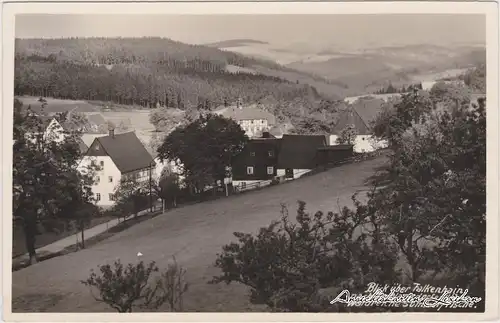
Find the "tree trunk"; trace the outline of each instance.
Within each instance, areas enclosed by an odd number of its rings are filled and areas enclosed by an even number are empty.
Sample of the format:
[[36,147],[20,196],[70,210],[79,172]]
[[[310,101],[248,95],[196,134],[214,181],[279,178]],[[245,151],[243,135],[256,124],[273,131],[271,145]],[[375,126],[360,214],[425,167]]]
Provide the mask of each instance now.
[[25,219],[24,230],[26,246],[29,256],[29,265],[34,264],[38,262],[35,245],[36,241],[36,223],[34,219]]
[[82,244],[81,242],[82,248],[83,249],[85,248],[84,235],[85,228],[82,222],[81,229],[81,236]]

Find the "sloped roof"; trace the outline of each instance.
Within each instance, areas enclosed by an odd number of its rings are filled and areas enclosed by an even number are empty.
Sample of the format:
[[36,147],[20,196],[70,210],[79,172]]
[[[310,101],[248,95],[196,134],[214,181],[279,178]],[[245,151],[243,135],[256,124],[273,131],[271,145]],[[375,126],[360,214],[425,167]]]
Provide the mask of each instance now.
[[351,107],[339,113],[339,118],[333,130],[333,134],[339,135],[343,129],[350,125],[354,125],[355,128],[358,134],[361,135],[369,134],[370,132],[369,127],[353,107]]
[[88,147],[80,137],[78,140],[78,142],[79,148],[81,153],[84,154],[87,152],[88,148]]
[[41,120],[43,126],[45,130],[55,118],[50,116],[36,116]]
[[375,120],[375,119],[382,110],[385,103],[385,101],[380,99],[370,99],[364,100],[363,99],[356,101],[353,105],[353,107],[358,114],[362,119],[368,128],[370,128],[371,122]]
[[153,158],[143,145],[134,132],[127,132],[127,133],[103,136],[95,139],[101,146],[104,150],[111,158],[121,173],[127,173],[136,170],[148,167],[153,163],[154,163]]
[[95,125],[98,126],[106,123],[106,121],[102,114],[98,113],[93,113],[95,114],[89,114],[87,115],[87,119],[89,122],[90,123]]
[[269,124],[275,124],[275,116],[272,114],[260,108],[256,105],[249,106],[244,106],[239,108],[235,106],[224,107],[214,111],[214,113],[224,116],[224,117],[232,119],[236,121],[248,120],[263,119],[267,120]]
[[290,135],[284,134],[281,140],[280,150],[278,157],[278,163],[277,167],[280,169],[292,168],[293,169],[313,169],[316,165],[316,156],[318,148],[326,147],[327,143],[326,137],[322,135]]

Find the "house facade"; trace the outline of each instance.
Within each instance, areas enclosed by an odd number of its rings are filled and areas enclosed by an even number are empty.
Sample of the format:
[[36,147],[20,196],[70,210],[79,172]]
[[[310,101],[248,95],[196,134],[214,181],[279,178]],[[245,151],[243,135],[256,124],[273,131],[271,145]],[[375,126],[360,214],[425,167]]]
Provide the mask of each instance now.
[[353,141],[349,143],[341,143],[344,144],[353,144],[355,153],[363,153],[372,152],[379,149],[386,148],[389,143],[385,140],[379,140],[372,135],[371,128],[371,123],[382,109],[383,101],[379,100],[358,100],[355,104],[348,107],[339,114],[339,118],[333,130],[333,134],[329,135],[329,145],[338,145],[337,141],[343,129],[349,126],[353,126],[356,132],[356,135]]
[[281,177],[283,176],[288,179],[296,179],[309,172],[321,164],[321,162],[318,158],[318,149],[327,147],[327,138],[322,135],[291,135],[285,134],[281,139],[280,149],[277,162],[277,176]]
[[261,136],[263,132],[269,131],[269,129],[275,125],[275,116],[256,105],[244,106],[239,102],[234,106],[223,107],[213,112],[214,113],[233,120],[239,124],[249,138],[256,138]]
[[114,192],[122,180],[135,180],[139,182],[148,182],[153,175],[155,168],[155,163],[152,157],[140,141],[134,132],[130,132],[119,134],[114,134],[114,130],[110,130],[109,135],[95,138],[79,166],[80,172],[86,172],[92,164],[97,166],[99,170],[95,172],[94,182],[92,189],[97,206],[104,207],[109,207],[115,204]]
[[240,190],[250,189],[259,183],[259,185],[265,185],[277,176],[277,164],[280,145],[280,139],[270,137],[268,138],[264,138],[252,139],[248,141],[241,153],[234,157],[231,163],[232,185]]
[[44,142],[55,142],[60,143],[64,141],[67,135],[61,124],[57,120],[56,118],[47,116],[42,116],[33,114],[28,117],[31,118],[36,118],[40,120],[42,128],[35,129],[31,132],[26,132],[26,139],[33,142],[41,139]]

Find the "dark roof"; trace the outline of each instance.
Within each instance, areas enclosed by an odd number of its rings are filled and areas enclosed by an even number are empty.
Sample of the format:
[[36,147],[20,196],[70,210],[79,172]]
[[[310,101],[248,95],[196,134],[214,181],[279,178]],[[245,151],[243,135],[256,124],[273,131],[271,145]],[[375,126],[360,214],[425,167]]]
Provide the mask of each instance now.
[[343,129],[349,125],[354,125],[355,128],[358,134],[361,135],[369,134],[370,132],[369,126],[367,124],[353,107],[350,107],[344,110],[339,113],[339,118],[333,130],[333,134],[339,135]]
[[95,141],[98,141],[104,150],[111,158],[121,173],[127,173],[136,170],[148,167],[154,162],[152,157],[138,138],[134,132],[128,132],[126,133],[111,135],[96,138]]
[[47,128],[49,126],[53,119],[55,119],[54,117],[48,116],[37,116],[41,121],[42,124],[44,128]]
[[80,137],[78,140],[78,142],[79,148],[81,153],[84,154],[87,152],[88,148],[88,147]]
[[281,140],[280,151],[278,157],[278,169],[284,169],[288,168],[297,169],[313,169],[316,165],[316,156],[318,148],[327,146],[326,136],[320,135],[289,135],[285,134]]
[[359,135],[367,135],[371,134],[371,124],[382,110],[385,103],[383,99],[359,99],[346,109],[339,114],[339,119],[333,133],[339,134],[341,130],[349,124],[354,124],[354,125]]

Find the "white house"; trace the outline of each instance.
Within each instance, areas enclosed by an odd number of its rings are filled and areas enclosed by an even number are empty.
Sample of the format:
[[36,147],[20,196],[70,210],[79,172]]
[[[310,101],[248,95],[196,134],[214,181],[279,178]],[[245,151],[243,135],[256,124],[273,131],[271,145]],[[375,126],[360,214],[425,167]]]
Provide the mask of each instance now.
[[258,105],[244,106],[239,102],[234,106],[223,107],[214,111],[214,113],[234,120],[238,123],[245,132],[248,137],[260,137],[263,132],[270,131],[268,130],[276,124],[275,116],[259,107]]
[[58,143],[62,142],[66,138],[67,134],[62,125],[58,122],[56,118],[47,116],[41,116],[33,114],[27,118],[35,118],[40,120],[41,129],[35,129],[31,132],[26,132],[26,139],[39,141],[40,139],[44,142],[50,142],[54,141]]
[[159,157],[155,157],[154,160],[155,164],[155,168],[153,172],[153,177],[156,181],[157,180],[161,177],[162,173],[162,172],[165,168],[166,167],[171,168],[170,169],[173,173],[178,175],[179,183],[182,188],[183,184],[184,176],[180,175],[182,174],[182,166],[179,166],[179,164],[173,161],[165,160],[161,161]]
[[111,206],[115,203],[114,198],[115,190],[122,179],[133,179],[146,182],[152,177],[155,167],[155,163],[152,157],[140,141],[134,132],[115,134],[112,128],[108,135],[95,138],[79,166],[80,172],[87,172],[91,164],[95,164],[100,168],[95,174],[95,181],[92,190],[98,206],[105,207]]
[[372,136],[371,129],[371,123],[380,112],[382,108],[383,100],[364,100],[362,99],[355,102],[355,104],[350,106],[345,110],[340,113],[339,118],[334,129],[334,133],[329,136],[329,145],[337,145],[337,139],[343,129],[350,125],[354,126],[357,134],[353,143],[354,145],[354,152],[358,153],[371,152],[382,148],[386,148],[388,144],[386,140],[380,140]]
[[[34,142],[40,139],[44,142],[52,142],[61,143],[70,135],[71,125],[66,124],[64,125],[59,122],[55,117],[43,116],[33,114],[29,116],[32,118],[37,118],[41,120],[42,132],[38,132],[38,129],[33,129],[33,132],[26,133],[26,139],[30,140]],[[89,147],[79,138],[78,141],[79,148],[81,153],[85,153]]]

